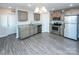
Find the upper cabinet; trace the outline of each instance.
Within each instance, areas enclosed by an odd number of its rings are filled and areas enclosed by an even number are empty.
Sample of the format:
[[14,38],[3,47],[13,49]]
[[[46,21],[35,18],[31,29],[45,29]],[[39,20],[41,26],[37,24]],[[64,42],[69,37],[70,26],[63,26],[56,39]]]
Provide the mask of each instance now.
[[28,19],[28,13],[29,12],[25,11],[18,10],[18,21],[27,21]]
[[40,21],[40,14],[38,13],[34,13],[34,20],[36,21]]
[[50,18],[51,20],[56,19],[60,19],[61,20],[63,16],[62,12],[60,10],[56,10],[54,11],[50,11]]

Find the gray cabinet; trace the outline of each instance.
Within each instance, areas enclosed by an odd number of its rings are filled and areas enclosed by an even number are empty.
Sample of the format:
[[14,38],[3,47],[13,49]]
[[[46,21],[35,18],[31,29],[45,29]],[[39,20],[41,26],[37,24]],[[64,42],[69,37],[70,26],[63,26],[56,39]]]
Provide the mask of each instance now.
[[30,35],[29,32],[29,26],[19,26],[19,38],[22,39],[28,37]]
[[31,25],[30,28],[30,35],[32,35],[37,34],[38,30],[37,29],[37,25]]
[[40,14],[38,13],[34,13],[34,20],[36,21],[40,21]]
[[29,27],[30,31],[29,29],[30,33],[30,35],[33,35],[34,33],[34,29],[33,25],[30,25]]
[[38,31],[42,29],[41,28],[40,29],[38,25],[33,25],[29,24],[31,25],[19,25],[19,38],[22,39],[29,37],[40,32]]
[[38,32],[37,25],[35,25],[34,28],[34,34],[37,34]]
[[18,10],[18,21],[23,22],[23,21],[27,21],[28,19],[28,13],[29,12],[25,11]]

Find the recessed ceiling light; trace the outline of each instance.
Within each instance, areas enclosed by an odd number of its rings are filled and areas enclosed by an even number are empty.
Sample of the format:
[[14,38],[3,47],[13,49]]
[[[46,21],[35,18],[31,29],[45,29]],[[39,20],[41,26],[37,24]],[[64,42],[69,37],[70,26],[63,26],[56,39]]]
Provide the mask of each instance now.
[[33,5],[29,4],[26,6],[30,7]]
[[50,9],[53,10],[55,10],[55,8]]
[[10,5],[8,8],[12,8]]
[[64,12],[64,10],[61,11]]
[[68,5],[71,7],[74,5],[72,4]]

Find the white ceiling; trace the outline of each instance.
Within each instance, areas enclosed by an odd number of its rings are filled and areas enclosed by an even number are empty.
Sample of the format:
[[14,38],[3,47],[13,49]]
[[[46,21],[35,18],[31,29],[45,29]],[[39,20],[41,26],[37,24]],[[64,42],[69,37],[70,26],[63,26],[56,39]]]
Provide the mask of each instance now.
[[[69,8],[71,6],[69,6],[71,3],[40,3],[42,4],[38,3],[0,3],[0,7],[4,7],[8,8],[6,7],[19,8],[31,10],[34,10],[35,8],[35,7],[40,6],[44,6],[48,9],[46,10],[51,10],[52,8],[59,9]],[[72,3],[73,4],[72,8],[73,7],[79,6],[79,3]],[[31,4],[31,7],[28,6],[28,4]]]

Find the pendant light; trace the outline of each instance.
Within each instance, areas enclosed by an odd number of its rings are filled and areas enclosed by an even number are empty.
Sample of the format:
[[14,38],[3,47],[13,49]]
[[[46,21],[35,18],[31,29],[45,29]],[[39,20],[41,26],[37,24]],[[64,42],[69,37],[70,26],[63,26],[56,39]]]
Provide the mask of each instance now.
[[34,13],[38,13],[40,11],[39,7],[36,7],[34,11]]
[[36,7],[34,11],[34,13],[46,13],[47,12],[47,8],[46,10],[45,6],[40,6],[42,7]]

